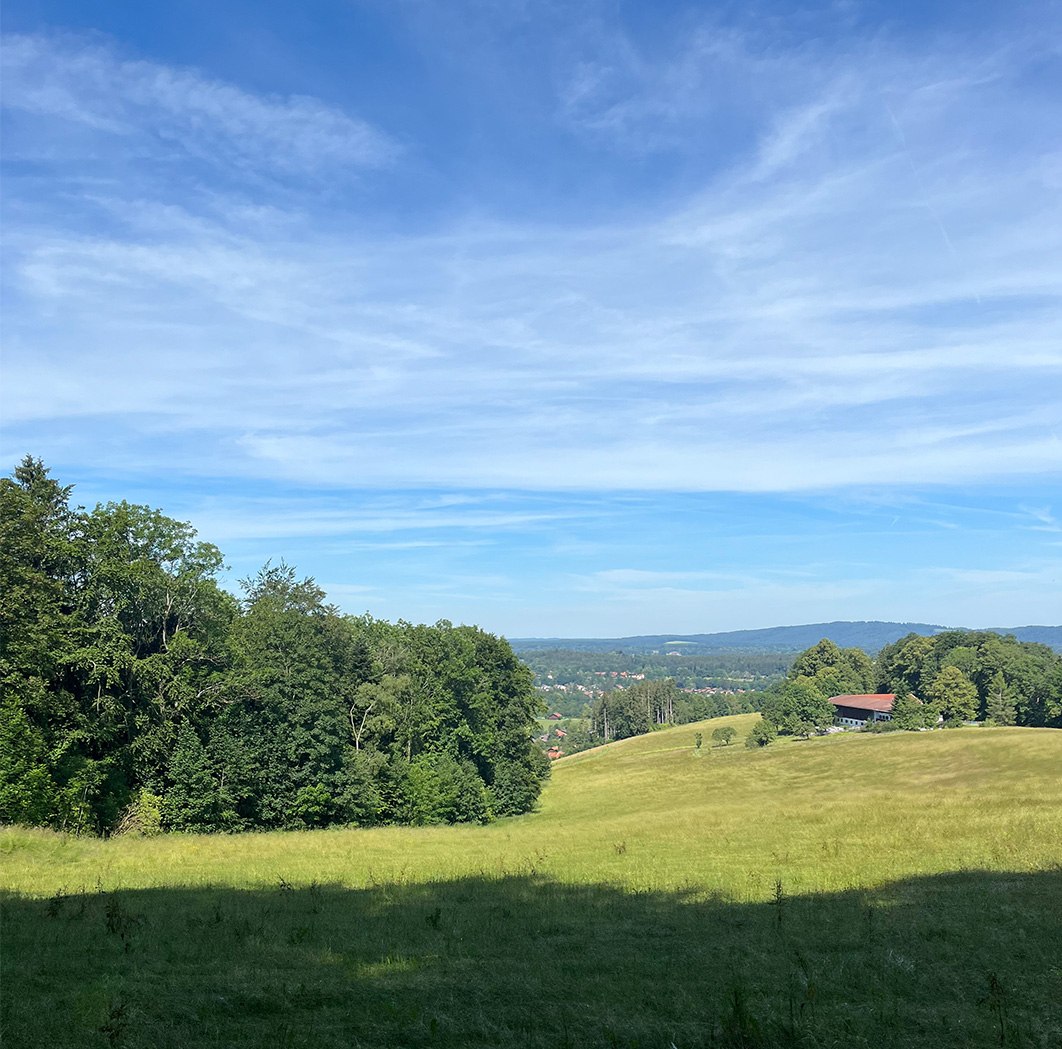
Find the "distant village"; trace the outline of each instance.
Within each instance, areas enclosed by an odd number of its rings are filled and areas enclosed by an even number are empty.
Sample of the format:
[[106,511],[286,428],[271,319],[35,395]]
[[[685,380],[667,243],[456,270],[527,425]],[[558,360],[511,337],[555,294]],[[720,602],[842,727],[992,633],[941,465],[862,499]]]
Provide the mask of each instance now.
[[[602,690],[586,684],[573,682],[537,684],[536,688],[540,693],[550,693],[579,694],[594,698]],[[623,687],[621,683],[643,681],[647,679],[647,674],[622,671],[594,671],[594,676],[616,683],[618,687]],[[708,686],[696,688],[678,685],[682,691],[699,695],[727,694],[732,695],[746,692],[746,689],[714,686]],[[547,675],[547,681],[553,681],[553,675]]]

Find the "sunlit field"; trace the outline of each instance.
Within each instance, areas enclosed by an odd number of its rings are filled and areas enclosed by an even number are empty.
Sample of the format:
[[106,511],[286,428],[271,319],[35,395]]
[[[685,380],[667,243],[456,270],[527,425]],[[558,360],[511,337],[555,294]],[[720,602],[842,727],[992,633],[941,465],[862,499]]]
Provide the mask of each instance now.
[[[558,761],[537,813],[482,826],[91,840],[9,828],[0,833],[3,889],[3,1008],[5,1045],[100,1046],[266,1045],[337,1046],[439,1045],[806,1046],[1007,1045],[1058,1047],[1062,1040],[1062,731],[993,729],[822,737],[747,751],[741,737],[756,716],[741,716],[661,731]],[[740,734],[730,747],[711,747],[711,731],[730,723]]]

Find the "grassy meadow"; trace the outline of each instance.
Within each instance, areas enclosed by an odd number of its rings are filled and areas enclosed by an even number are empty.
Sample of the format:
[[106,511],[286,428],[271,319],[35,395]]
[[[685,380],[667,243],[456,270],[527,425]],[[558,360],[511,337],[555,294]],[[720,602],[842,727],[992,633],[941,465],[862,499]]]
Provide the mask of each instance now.
[[[745,750],[740,738],[756,717],[747,715],[666,730],[560,760],[535,814],[480,826],[94,840],[12,828],[0,831],[2,1014],[4,1046],[676,1046],[1062,1046],[1062,731],[980,728],[916,734],[847,734]],[[740,732],[734,746],[710,748],[711,730],[730,723]]]

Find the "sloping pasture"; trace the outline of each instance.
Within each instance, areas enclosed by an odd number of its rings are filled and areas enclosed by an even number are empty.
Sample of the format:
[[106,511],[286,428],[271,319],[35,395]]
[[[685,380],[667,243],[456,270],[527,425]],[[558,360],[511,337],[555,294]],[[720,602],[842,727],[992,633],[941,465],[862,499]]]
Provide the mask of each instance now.
[[727,723],[744,733],[754,718],[744,716],[666,730],[561,760],[535,814],[484,826],[90,840],[11,828],[0,831],[4,1044],[54,1046],[560,1046],[1043,1046],[1062,1042],[1062,732],[1002,729],[787,740],[760,750],[710,746],[712,730]]

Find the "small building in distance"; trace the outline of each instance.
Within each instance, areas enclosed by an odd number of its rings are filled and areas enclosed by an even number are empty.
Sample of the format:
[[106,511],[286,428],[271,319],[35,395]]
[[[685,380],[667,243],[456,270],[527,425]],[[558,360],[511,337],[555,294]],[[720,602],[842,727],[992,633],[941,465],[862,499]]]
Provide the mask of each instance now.
[[846,727],[863,727],[869,722],[891,720],[895,694],[887,693],[885,694],[849,694],[830,697],[829,702],[835,706],[835,722]]

